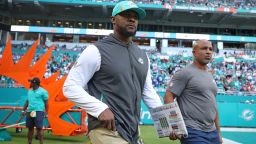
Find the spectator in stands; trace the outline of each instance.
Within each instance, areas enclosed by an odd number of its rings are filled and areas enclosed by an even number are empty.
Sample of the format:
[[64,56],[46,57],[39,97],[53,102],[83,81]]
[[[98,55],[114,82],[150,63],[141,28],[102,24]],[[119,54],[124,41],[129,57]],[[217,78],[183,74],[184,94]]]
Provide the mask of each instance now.
[[34,128],[35,126],[37,131],[36,138],[38,138],[40,142],[40,144],[43,144],[43,120],[45,115],[47,118],[48,108],[48,94],[46,90],[41,87],[40,86],[40,82],[39,78],[36,77],[31,80],[29,80],[30,82],[30,88],[32,88],[32,89],[28,91],[28,94],[27,99],[23,108],[22,115],[25,115],[26,113],[26,126],[28,129],[28,144],[32,144],[32,140],[34,132]]
[[[93,45],[88,46],[83,52],[69,73],[63,88],[64,95],[69,99],[74,102],[80,107],[86,110],[88,114],[88,118],[89,138],[93,144],[137,144],[139,139],[139,131],[138,126],[140,119],[141,100],[142,98],[149,108],[153,108],[162,105],[160,98],[155,91],[152,86],[149,62],[148,58],[144,51],[132,42],[132,38],[136,32],[138,23],[138,19],[142,19],[146,15],[145,11],[131,1],[123,1],[116,4],[113,10],[111,20],[114,29],[114,33],[97,42]],[[86,92],[84,88],[89,88]]]
[[186,68],[182,69],[175,74],[170,83],[169,87],[165,93],[164,102],[167,103],[173,102],[176,97],[187,128],[188,133],[188,137],[183,137],[175,133],[171,133],[169,137],[171,140],[175,140],[179,138],[182,144],[187,144],[210,143],[214,142],[216,144],[222,143],[222,139],[220,133],[220,127],[219,123],[217,106],[215,98],[217,94],[217,86],[213,78],[212,74],[208,72],[207,65],[211,60],[212,56],[213,50],[211,42],[204,40],[198,40],[193,46],[193,51],[194,59],[193,64],[187,66]]
[[223,85],[225,91],[229,91],[231,89],[230,84],[232,81],[232,76],[231,75],[227,75],[224,80]]

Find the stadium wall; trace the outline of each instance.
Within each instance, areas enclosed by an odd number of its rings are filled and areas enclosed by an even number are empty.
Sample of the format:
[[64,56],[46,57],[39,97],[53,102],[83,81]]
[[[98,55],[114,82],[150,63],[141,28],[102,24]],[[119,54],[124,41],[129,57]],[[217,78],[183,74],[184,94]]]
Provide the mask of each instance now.
[[[218,94],[216,99],[217,101],[219,112],[221,126],[228,127],[256,127],[256,119],[255,114],[256,110],[255,103],[251,103],[255,101],[256,101],[256,96],[248,96],[222,95]],[[23,106],[26,96],[27,90],[23,88],[0,88],[0,106]],[[148,110],[143,102],[141,102],[142,103],[141,116],[141,124],[151,124],[154,122],[152,122],[150,114]],[[3,118],[5,114],[5,113],[1,112],[0,117]],[[163,97],[164,93],[165,92],[159,92],[159,94]],[[15,121],[16,117],[12,117],[13,121]],[[75,118],[80,119],[80,116]]]
[[[27,89],[23,88],[0,88],[0,106],[8,106],[19,107],[23,107],[25,103],[27,93]],[[14,112],[10,115],[9,115],[8,119],[5,120],[6,116],[13,110],[10,109],[0,109],[0,122],[1,124],[4,120],[5,121],[4,124],[15,124],[16,122],[20,117],[20,111],[12,111]],[[81,124],[81,114],[78,112],[69,112],[69,114],[68,116],[67,114],[65,114],[61,115],[61,118],[66,121],[72,123],[73,123],[73,120],[79,125]],[[47,117],[44,121],[44,125],[45,127],[49,126],[49,121],[48,123]],[[20,121],[25,121],[25,118],[24,118]],[[74,119],[70,119],[69,117],[70,114],[70,116]]]

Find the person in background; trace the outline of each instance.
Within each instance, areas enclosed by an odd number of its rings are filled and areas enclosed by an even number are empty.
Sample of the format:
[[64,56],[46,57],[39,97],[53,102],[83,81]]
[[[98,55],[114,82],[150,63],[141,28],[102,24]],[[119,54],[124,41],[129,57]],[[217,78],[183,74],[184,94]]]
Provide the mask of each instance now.
[[27,95],[27,99],[23,108],[22,115],[25,115],[26,113],[26,126],[28,129],[28,136],[27,134],[28,140],[28,144],[32,144],[32,140],[34,132],[34,127],[36,127],[36,131],[37,131],[36,137],[40,142],[40,144],[43,144],[43,120],[46,115],[47,118],[48,110],[48,93],[44,88],[40,87],[40,79],[36,77],[35,77],[31,80],[29,80],[31,89],[29,90]]

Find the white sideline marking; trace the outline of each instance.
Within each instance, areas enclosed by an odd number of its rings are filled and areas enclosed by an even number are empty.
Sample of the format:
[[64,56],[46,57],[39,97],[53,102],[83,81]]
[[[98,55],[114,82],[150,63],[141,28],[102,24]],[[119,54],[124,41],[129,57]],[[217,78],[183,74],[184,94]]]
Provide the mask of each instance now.
[[256,129],[254,128],[223,128],[222,126],[221,131],[224,132],[256,132]]
[[242,144],[235,141],[230,140],[225,138],[222,138],[223,142],[223,144]]

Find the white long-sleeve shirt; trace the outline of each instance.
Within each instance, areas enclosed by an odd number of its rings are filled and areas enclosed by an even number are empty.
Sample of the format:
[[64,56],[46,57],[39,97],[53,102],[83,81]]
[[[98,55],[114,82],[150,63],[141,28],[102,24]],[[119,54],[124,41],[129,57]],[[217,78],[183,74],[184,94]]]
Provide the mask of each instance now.
[[[70,100],[72,101],[78,106],[84,109],[91,115],[95,117],[98,117],[104,110],[108,108],[106,104],[92,96],[88,93],[86,92],[87,86],[87,84],[89,81],[93,76],[95,72],[99,71],[101,64],[101,57],[100,53],[98,49],[95,45],[90,45],[83,51],[77,61],[74,65],[70,71],[64,84],[63,91],[64,95]],[[147,106],[151,108],[157,107],[162,105],[161,99],[160,98],[154,89],[152,85],[152,83],[150,71],[150,64],[148,64],[149,66],[145,83],[143,91],[143,95],[142,98]]]

